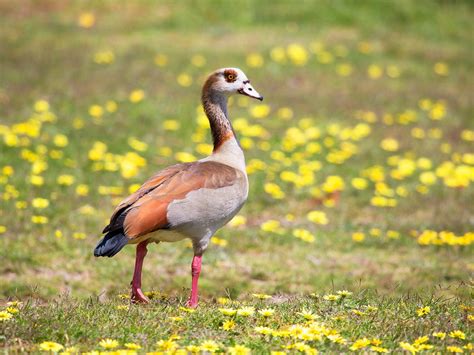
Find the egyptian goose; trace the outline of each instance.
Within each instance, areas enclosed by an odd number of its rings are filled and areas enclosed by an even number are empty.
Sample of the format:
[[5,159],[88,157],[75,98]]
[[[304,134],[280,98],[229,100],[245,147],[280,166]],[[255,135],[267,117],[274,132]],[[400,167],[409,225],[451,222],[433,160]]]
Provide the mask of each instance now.
[[173,242],[188,238],[192,241],[194,255],[191,266],[192,276],[192,286],[188,306],[196,308],[198,301],[198,279],[200,274],[202,256],[215,232],[233,218],[246,201],[248,193],[248,183],[244,155],[228,117],[227,108],[227,99],[230,95],[238,93],[260,100],[264,99],[251,85],[247,77],[239,68],[218,69],[207,78],[202,90],[202,104],[210,123],[214,147],[211,155],[195,162],[174,165],[160,171],[144,183],[136,192],[125,199],[119,204],[113,213],[109,224],[103,231],[105,235],[99,242],[94,251],[94,256],[115,256],[126,244],[137,244],[134,274],[131,284],[133,301],[147,303],[148,299],[141,290],[141,276],[143,261],[147,253],[147,243]]

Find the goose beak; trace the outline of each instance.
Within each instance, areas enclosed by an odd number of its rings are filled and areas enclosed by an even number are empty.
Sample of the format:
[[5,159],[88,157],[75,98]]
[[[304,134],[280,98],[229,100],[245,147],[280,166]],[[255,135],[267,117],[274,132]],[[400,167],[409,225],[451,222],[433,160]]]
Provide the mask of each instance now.
[[250,81],[246,81],[245,83],[244,81],[244,86],[238,90],[238,93],[253,98],[257,99],[261,101],[263,100],[263,96],[262,96],[254,89],[250,83]]

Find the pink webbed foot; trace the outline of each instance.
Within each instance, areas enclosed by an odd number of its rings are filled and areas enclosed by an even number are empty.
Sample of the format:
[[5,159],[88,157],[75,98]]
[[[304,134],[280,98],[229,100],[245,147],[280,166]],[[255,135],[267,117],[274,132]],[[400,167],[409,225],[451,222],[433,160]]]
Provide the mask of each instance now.
[[131,299],[132,303],[141,303],[148,304],[150,301],[144,294],[141,289],[142,288],[136,288],[132,287]]
[[189,299],[186,304],[187,307],[190,308],[194,309],[197,308],[198,304],[198,301],[193,301],[190,299]]

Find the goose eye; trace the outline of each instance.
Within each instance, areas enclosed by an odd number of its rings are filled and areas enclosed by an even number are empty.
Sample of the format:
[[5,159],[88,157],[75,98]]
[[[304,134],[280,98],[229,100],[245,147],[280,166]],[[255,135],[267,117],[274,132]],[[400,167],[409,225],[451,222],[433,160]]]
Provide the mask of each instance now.
[[227,77],[227,79],[231,81],[235,79],[235,76],[233,74],[229,74]]

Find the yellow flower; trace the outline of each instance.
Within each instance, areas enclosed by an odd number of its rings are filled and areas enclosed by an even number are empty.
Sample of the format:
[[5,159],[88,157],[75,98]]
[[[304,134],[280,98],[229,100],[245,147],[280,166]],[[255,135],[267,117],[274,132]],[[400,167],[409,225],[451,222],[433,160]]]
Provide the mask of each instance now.
[[376,346],[371,346],[370,350],[374,352],[381,353],[387,353],[389,352],[388,349],[382,347]]
[[187,313],[194,313],[196,310],[192,308],[184,307],[181,306],[180,305],[179,310],[183,311]]
[[228,331],[233,330],[235,327],[235,322],[232,320],[227,320],[223,322],[222,328],[223,330]]
[[106,103],[106,110],[111,113],[115,112],[117,110],[117,106],[118,107],[116,102],[112,100],[108,100]]
[[0,234],[2,234],[6,232],[7,230],[6,226],[2,225],[0,225]]
[[398,239],[400,236],[400,232],[392,230],[388,230],[386,233],[386,236],[389,238],[394,239]]
[[228,245],[228,241],[224,239],[219,238],[215,236],[211,238],[211,243],[215,245],[221,246],[222,247],[226,247]]
[[59,175],[57,179],[57,183],[60,185],[67,186],[69,186],[73,184],[75,180],[74,176],[66,174],[62,174],[64,175]]
[[336,292],[336,293],[342,297],[348,297],[352,295],[353,293],[347,290],[340,290]]
[[401,75],[400,70],[396,65],[389,65],[386,69],[387,75],[391,78],[397,78]]
[[193,80],[191,76],[189,74],[185,73],[178,74],[177,81],[179,85],[184,87],[188,87],[192,84]]
[[340,299],[341,297],[341,295],[327,294],[329,295],[324,295],[323,298],[325,300],[332,301],[336,301]]
[[304,309],[297,313],[297,314],[301,315],[303,318],[309,321],[312,321],[319,317],[311,311]]
[[313,243],[315,240],[315,238],[313,234],[309,231],[305,229],[299,228],[295,228],[292,233],[294,237],[298,238],[304,241],[309,243]]
[[376,79],[380,78],[383,74],[383,70],[380,66],[373,64],[369,66],[367,71],[370,78],[372,79]]
[[177,152],[175,155],[176,160],[177,160],[180,162],[191,162],[196,160],[195,156],[193,154],[186,152]]
[[245,216],[240,215],[236,215],[229,223],[229,226],[234,227],[236,227],[241,226],[246,224],[247,220]]
[[255,311],[254,307],[243,307],[237,310],[237,315],[244,316],[242,317],[247,317],[253,315]]
[[270,51],[270,55],[271,59],[277,63],[282,63],[286,62],[286,56],[285,49],[282,47],[275,47]]
[[383,139],[380,144],[380,147],[384,150],[391,152],[397,151],[399,148],[399,144],[397,140],[393,138],[385,138],[387,139]]
[[270,106],[265,104],[258,104],[251,107],[250,112],[250,114],[255,118],[264,118],[268,116],[270,112]]
[[98,64],[108,64],[112,63],[115,59],[115,57],[114,53],[110,50],[102,50],[104,51],[99,51],[94,54],[94,62]]
[[345,186],[344,182],[342,178],[338,176],[328,176],[322,186],[323,191],[330,193],[338,192],[343,190]]
[[283,199],[285,196],[285,194],[277,184],[273,183],[265,183],[264,187],[264,191],[270,195],[275,199]]
[[207,351],[213,353],[219,350],[219,346],[215,341],[211,340],[206,340],[200,344],[200,349],[203,351]]
[[166,55],[162,54],[157,54],[154,59],[154,63],[158,66],[163,67],[167,65],[168,61],[168,57]]
[[133,343],[125,343],[124,345],[127,349],[136,350],[141,349],[141,346],[137,344]]
[[292,117],[293,119],[293,112],[291,108],[287,107],[281,107],[277,112],[277,117],[284,120],[290,120]]
[[219,310],[223,315],[228,316],[232,316],[236,314],[237,312],[237,310],[230,308],[219,308]]
[[409,343],[405,342],[400,342],[399,344],[401,348],[411,353],[411,354],[415,354],[415,353],[419,352],[419,348]]
[[371,341],[370,340],[366,338],[364,338],[356,340],[350,348],[350,350],[355,351],[366,347],[370,345],[371,343]]
[[143,100],[145,96],[145,92],[143,90],[139,89],[134,89],[129,95],[129,100],[133,103],[137,103]]
[[0,322],[9,320],[13,318],[13,315],[10,313],[6,311],[0,311]]
[[269,299],[273,296],[265,294],[253,293],[252,296],[258,299],[263,299],[261,300],[268,299]]
[[102,106],[96,104],[91,106],[90,106],[88,111],[90,116],[94,117],[95,118],[99,118],[104,115],[104,110]]
[[119,346],[119,345],[118,341],[108,338],[104,338],[106,339],[102,339],[99,343],[100,346],[105,349],[113,349]]
[[260,225],[260,229],[265,232],[279,233],[282,232],[281,224],[280,223],[278,220],[267,220]]
[[78,196],[87,196],[89,193],[89,187],[87,185],[83,184],[79,184],[78,186],[77,184],[75,191]]
[[62,134],[58,134],[54,136],[53,141],[54,145],[55,145],[58,147],[64,147],[68,145],[68,137]]
[[261,309],[263,310],[259,310],[258,313],[262,315],[264,317],[269,317],[273,315],[275,311],[274,309]]
[[343,63],[338,65],[336,70],[338,75],[345,77],[351,75],[353,69],[352,65],[347,63]]
[[49,206],[49,201],[48,199],[40,198],[35,198],[34,200],[33,198],[32,205],[33,207],[39,209],[43,209]]
[[213,146],[211,144],[201,143],[196,146],[196,150],[199,154],[206,155],[206,156],[211,154],[213,150]]
[[58,352],[58,351],[63,349],[64,348],[63,345],[60,344],[55,342],[49,341],[44,341],[46,342],[42,342],[39,346],[41,350],[54,352]]
[[171,119],[169,120],[165,120],[163,123],[163,128],[168,131],[175,131],[179,130],[180,126],[180,123],[176,120]]
[[441,76],[445,76],[448,75],[449,71],[449,68],[447,64],[443,62],[438,62],[434,65],[433,69],[435,73]]
[[79,26],[88,29],[86,28],[90,28],[94,26],[96,20],[94,14],[90,12],[84,12],[80,14],[77,21]]
[[365,238],[365,234],[361,232],[354,232],[352,235],[352,240],[356,242],[362,242]]
[[191,59],[191,63],[195,66],[201,68],[199,67],[203,67],[206,63],[206,60],[204,56],[200,55],[193,55]]
[[314,210],[316,211],[312,211],[307,214],[307,219],[315,224],[326,225],[329,223],[326,213],[322,211],[320,211]]
[[447,348],[446,348],[448,352],[453,353],[462,353],[464,352],[461,347],[455,346],[447,346]]
[[359,190],[363,190],[366,189],[368,185],[368,181],[366,179],[357,177],[358,178],[354,178],[351,180],[351,184],[355,189]]
[[164,351],[168,351],[172,353],[178,346],[178,344],[172,339],[174,338],[171,338],[167,340],[161,340],[157,342],[157,345],[159,349]]
[[462,340],[466,339],[466,337],[465,333],[460,330],[456,330],[449,333],[449,337],[454,338],[460,339]]
[[418,317],[422,317],[430,313],[430,308],[429,306],[425,306],[425,307],[420,308],[416,310]]
[[39,113],[47,112],[50,108],[49,102],[45,100],[37,100],[34,104],[34,110]]
[[248,66],[253,68],[262,67],[264,63],[264,59],[263,58],[260,54],[256,53],[252,53],[247,56],[246,62]]
[[130,147],[135,150],[141,152],[143,152],[147,150],[148,148],[148,144],[142,141],[141,141],[134,137],[130,137],[127,141]]
[[251,349],[242,345],[235,345],[235,346],[227,348],[227,352],[231,355],[244,355],[251,354]]
[[446,335],[446,333],[444,332],[435,332],[434,331],[433,336],[442,340],[445,339]]
[[32,223],[37,224],[47,224],[49,220],[48,217],[45,216],[33,215],[31,218]]
[[303,66],[307,63],[308,59],[308,54],[306,50],[302,45],[298,44],[290,44],[287,48],[287,53],[289,58],[295,65],[299,66]]

